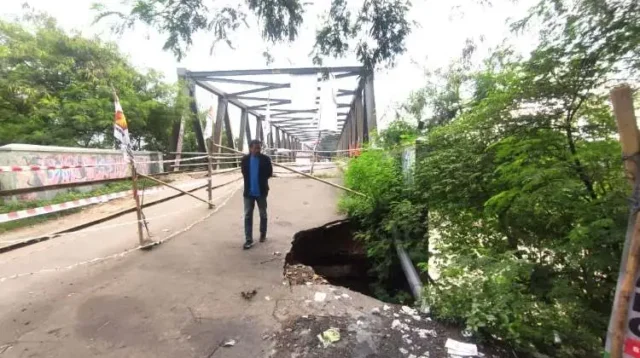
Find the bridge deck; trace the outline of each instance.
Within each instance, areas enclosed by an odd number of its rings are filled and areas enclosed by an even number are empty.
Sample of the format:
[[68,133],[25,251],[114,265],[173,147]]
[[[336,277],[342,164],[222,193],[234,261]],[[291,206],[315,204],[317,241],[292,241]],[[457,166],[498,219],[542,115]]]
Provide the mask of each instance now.
[[[312,289],[305,287],[291,288],[283,285],[282,268],[284,259],[294,233],[340,218],[336,212],[337,192],[331,187],[308,179],[296,178],[274,178],[269,199],[269,241],[243,252],[242,196],[237,183],[213,191],[217,208],[215,212],[193,198],[183,197],[145,209],[155,240],[167,237],[193,225],[190,229],[148,252],[138,250],[126,251],[138,245],[135,224],[114,225],[135,221],[135,214],[129,214],[74,234],[0,254],[0,356],[102,357],[255,357],[264,355],[270,344],[261,337],[278,326],[278,312],[284,309],[290,311],[312,297]],[[239,341],[233,349],[222,349],[212,354],[221,340],[235,336]],[[258,289],[258,295],[250,302],[240,298],[240,291]],[[206,191],[200,190],[196,194],[206,198]],[[275,251],[283,255],[273,261]],[[297,299],[291,297],[295,290]]]

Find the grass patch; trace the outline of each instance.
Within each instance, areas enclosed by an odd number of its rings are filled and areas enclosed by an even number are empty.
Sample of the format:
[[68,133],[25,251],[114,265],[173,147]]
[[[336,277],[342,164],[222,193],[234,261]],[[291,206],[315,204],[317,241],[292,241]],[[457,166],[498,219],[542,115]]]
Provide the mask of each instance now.
[[[54,198],[47,200],[19,201],[3,201],[0,207],[0,213],[5,213],[33,208],[62,203],[66,202],[124,191],[131,190],[131,180],[105,184],[99,188],[90,191],[82,192],[72,189],[67,192],[58,194]],[[15,229],[35,225],[53,219],[79,212],[83,208],[77,208],[29,218],[22,219],[0,224],[0,234]],[[138,179],[138,186],[139,190],[152,187],[159,185],[147,179]]]

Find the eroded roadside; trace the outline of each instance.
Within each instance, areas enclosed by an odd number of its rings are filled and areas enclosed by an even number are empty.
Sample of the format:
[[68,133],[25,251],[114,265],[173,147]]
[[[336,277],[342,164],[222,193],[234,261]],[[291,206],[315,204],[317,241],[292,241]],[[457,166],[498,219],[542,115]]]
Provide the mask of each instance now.
[[[339,220],[322,226],[301,231],[294,235],[291,249],[285,257],[284,274],[286,283],[304,290],[307,298],[300,303],[305,313],[288,317],[283,323],[283,329],[273,335],[273,349],[270,356],[276,358],[301,357],[324,358],[334,357],[338,358],[357,357],[368,358],[387,357],[431,358],[450,357],[445,346],[449,339],[460,342],[476,344],[479,357],[509,357],[510,355],[499,348],[481,344],[471,336],[463,334],[462,328],[439,322],[426,313],[410,307],[384,303],[376,299],[369,287],[374,281],[364,248],[358,241],[353,239],[353,229],[347,220]],[[339,340],[326,346],[318,336],[333,328],[340,332]],[[395,287],[402,290],[405,284],[399,282]]]

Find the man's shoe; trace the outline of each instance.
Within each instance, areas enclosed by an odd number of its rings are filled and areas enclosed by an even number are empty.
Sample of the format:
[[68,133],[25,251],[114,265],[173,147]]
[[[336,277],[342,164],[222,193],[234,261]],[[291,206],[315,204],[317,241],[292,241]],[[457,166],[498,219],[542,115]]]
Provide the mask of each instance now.
[[262,235],[259,240],[259,242],[263,243],[267,240],[266,235]]
[[253,245],[253,241],[248,241],[243,245],[243,249],[246,250],[250,249]]

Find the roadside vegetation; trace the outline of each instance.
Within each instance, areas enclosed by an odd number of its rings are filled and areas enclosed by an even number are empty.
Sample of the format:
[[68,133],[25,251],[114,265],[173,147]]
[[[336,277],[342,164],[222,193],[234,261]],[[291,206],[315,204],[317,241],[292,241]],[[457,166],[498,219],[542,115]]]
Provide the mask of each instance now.
[[[398,113],[397,118],[374,144],[387,150],[367,150],[349,162],[345,175],[346,185],[371,197],[367,199],[346,194],[340,207],[362,227],[357,236],[364,241],[382,282],[395,255],[392,244],[394,230],[401,228],[410,234],[400,239],[424,273],[432,270],[434,278],[425,288],[425,301],[439,319],[462,324],[476,335],[505,342],[522,356],[541,354],[551,357],[601,357],[615,288],[627,220],[629,187],[625,182],[615,124],[607,99],[608,88],[622,80],[638,86],[640,27],[626,20],[640,17],[640,5],[636,2],[583,1],[572,7],[561,1],[543,1],[526,20],[513,25],[518,30],[527,28],[528,21],[542,21],[539,46],[526,58],[515,56],[509,48],[495,49],[479,69],[470,65],[475,47],[470,43],[461,59],[447,68],[428,74],[424,88],[415,92]],[[403,177],[400,154],[405,147],[414,145],[418,137],[417,157],[412,184]]]

